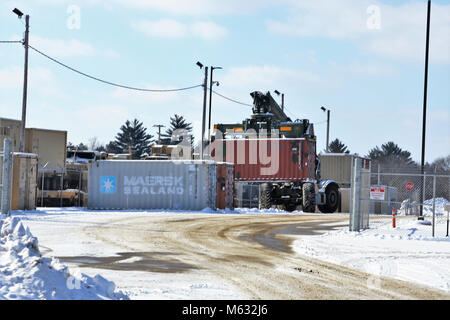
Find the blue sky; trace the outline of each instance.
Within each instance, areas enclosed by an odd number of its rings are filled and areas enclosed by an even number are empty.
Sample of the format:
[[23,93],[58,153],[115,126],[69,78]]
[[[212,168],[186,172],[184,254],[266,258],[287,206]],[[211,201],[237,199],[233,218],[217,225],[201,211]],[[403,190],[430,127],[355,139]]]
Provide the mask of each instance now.
[[[223,67],[215,72],[214,80],[221,82],[216,91],[239,101],[251,103],[249,93],[256,90],[264,91],[277,89],[286,94],[286,107],[291,118],[309,119],[315,123],[319,151],[325,148],[326,116],[319,108],[323,105],[331,110],[330,139],[339,138],[354,152],[364,155],[375,146],[391,140],[412,153],[413,159],[420,161],[421,143],[426,1],[387,1],[345,0],[334,1],[266,0],[229,1],[211,0],[133,0],[89,1],[41,0],[7,1],[0,3],[0,40],[21,39],[25,24],[10,11],[15,7],[31,15],[30,44],[69,65],[100,78],[132,86],[151,88],[173,88],[201,84],[204,75],[194,62]],[[29,94],[26,126],[67,130],[69,142],[86,143],[93,137],[104,143],[110,142],[126,119],[138,118],[156,135],[154,124],[168,125],[169,117],[178,112],[194,124],[196,138],[201,134],[202,88],[176,93],[140,93],[115,88],[83,77],[59,66],[30,50]],[[426,161],[450,154],[450,2],[434,0],[432,11]],[[19,119],[21,114],[23,70],[23,48],[18,44],[0,44],[0,116]],[[214,123],[240,122],[251,114],[251,108],[232,103],[214,95],[212,119]]]

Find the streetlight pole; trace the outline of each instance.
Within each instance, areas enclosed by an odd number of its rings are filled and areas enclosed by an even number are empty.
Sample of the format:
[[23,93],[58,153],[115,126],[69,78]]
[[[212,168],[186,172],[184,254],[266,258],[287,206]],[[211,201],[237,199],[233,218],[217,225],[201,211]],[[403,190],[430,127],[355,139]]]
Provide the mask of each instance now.
[[[25,15],[25,33],[23,43],[25,50],[24,72],[23,95],[22,108],[21,129],[20,142],[19,151],[24,153],[25,141],[25,131],[26,117],[27,95],[28,71],[28,60],[29,38],[29,15]],[[24,15],[21,11],[16,8],[12,11],[20,18]]]
[[327,112],[327,128],[326,145],[326,151],[328,154],[329,150],[329,137],[330,121],[330,110],[322,106],[321,109],[322,111]]
[[[427,13],[426,41],[425,56],[425,62],[424,83],[424,87],[423,110],[423,115],[422,138],[422,143],[421,164],[422,184],[423,188],[425,188],[423,176],[424,172],[425,160],[425,147],[426,125],[426,120],[427,100],[428,74],[429,52],[429,45],[430,27],[431,5],[431,0],[428,0]],[[423,220],[423,205],[420,208],[419,220]],[[424,199],[420,202],[423,203]]]
[[329,137],[330,121],[330,111],[328,108],[327,113],[327,128],[326,145],[326,151],[328,154],[329,150]]
[[[206,113],[207,95],[208,71],[208,67],[205,67],[205,71],[203,87],[204,91],[203,105],[202,124],[201,142],[200,151],[200,159],[203,160],[204,158],[205,137],[205,131]],[[204,65],[199,62],[197,62],[197,65],[202,69]]]
[[209,114],[208,129],[208,143],[210,143],[211,135],[211,114],[212,96],[212,88],[215,82],[218,86],[219,84],[219,83],[213,81],[213,71],[216,69],[222,69],[222,67],[215,67],[211,66],[210,83],[210,90],[209,105],[209,109],[208,116]]

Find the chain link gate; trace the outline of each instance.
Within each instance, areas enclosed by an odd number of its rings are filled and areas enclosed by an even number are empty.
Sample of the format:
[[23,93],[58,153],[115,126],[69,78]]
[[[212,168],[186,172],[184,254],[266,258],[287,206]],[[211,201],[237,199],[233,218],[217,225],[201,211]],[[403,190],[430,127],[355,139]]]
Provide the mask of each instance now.
[[432,237],[437,236],[436,231],[436,225],[441,224],[448,224],[448,215],[446,209],[449,204],[450,194],[450,175],[431,173],[410,172],[406,173],[390,172],[386,172],[380,171],[373,173],[362,168],[360,161],[357,158],[352,165],[352,178],[350,212],[350,231],[358,231],[369,227],[369,214],[376,215],[390,215],[394,212],[400,216],[415,216],[421,220],[426,220],[431,227],[430,233]]
[[374,214],[391,214],[394,209],[399,216],[416,216],[421,220],[428,220],[431,224],[431,236],[436,237],[436,225],[442,223],[446,223],[447,217],[445,207],[449,204],[450,194],[450,175],[431,173],[421,173],[417,172],[407,173],[383,172],[371,173],[371,187],[385,188],[382,199],[371,199],[371,205],[370,212]]

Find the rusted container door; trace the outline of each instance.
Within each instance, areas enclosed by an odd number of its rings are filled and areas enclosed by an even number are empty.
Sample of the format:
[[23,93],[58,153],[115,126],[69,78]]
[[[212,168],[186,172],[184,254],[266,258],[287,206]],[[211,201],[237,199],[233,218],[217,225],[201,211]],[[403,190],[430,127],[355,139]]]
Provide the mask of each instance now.
[[234,176],[234,165],[227,163],[217,163],[217,190],[216,195],[217,193],[216,205],[217,209],[224,209],[226,208],[233,209],[233,204],[234,182],[233,180]]
[[240,140],[222,140],[223,144],[223,156],[213,153],[213,158],[218,161],[223,161],[235,163],[235,181],[294,181],[309,178],[313,178],[315,174],[315,142],[312,140],[300,139],[244,139]]

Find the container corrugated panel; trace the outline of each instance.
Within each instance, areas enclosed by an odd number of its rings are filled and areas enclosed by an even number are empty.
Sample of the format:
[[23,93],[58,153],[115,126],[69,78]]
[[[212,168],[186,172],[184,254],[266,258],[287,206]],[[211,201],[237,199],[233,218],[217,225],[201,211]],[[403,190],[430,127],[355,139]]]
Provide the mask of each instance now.
[[357,158],[361,158],[363,161],[363,168],[370,169],[370,159],[365,158],[350,154],[323,154],[319,155],[321,176],[322,179],[331,179],[336,181],[340,184],[344,186],[350,186],[351,182],[351,176],[353,159]]
[[158,161],[148,161],[118,160],[110,161],[106,160],[93,163],[89,166],[88,201],[88,207],[92,209],[164,209],[187,210],[201,210],[207,207],[215,208],[216,204],[217,163],[210,161],[170,161],[166,160]]
[[349,213],[350,211],[350,193],[351,189],[349,188],[340,188],[339,191],[341,195],[341,212],[345,213]]
[[25,152],[35,153],[39,155],[39,164],[43,166],[47,163],[46,168],[57,168],[64,167],[66,163],[67,131],[62,131],[33,128],[27,128],[26,131]]
[[213,153],[213,159],[220,161],[225,161],[234,163],[234,167],[235,181],[250,181],[254,182],[271,181],[294,181],[309,178],[314,178],[315,172],[315,141],[304,139],[243,139],[239,140],[221,140],[216,143],[223,142],[223,155]]

